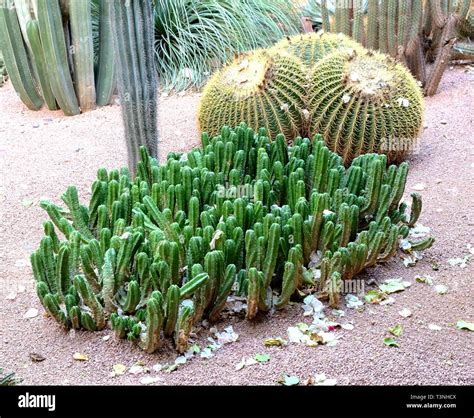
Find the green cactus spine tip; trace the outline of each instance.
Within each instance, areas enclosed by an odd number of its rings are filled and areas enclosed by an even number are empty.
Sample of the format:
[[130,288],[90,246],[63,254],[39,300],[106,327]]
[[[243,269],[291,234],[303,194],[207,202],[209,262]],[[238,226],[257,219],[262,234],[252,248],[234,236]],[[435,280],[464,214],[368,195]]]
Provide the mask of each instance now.
[[[328,148],[338,153],[347,165],[360,154],[375,152],[385,153],[390,161],[400,161],[414,148],[422,125],[424,105],[421,91],[416,81],[405,67],[378,53],[349,53],[344,52],[333,54],[320,61],[312,78],[309,96],[310,122],[309,132],[311,136],[321,133]],[[328,79],[332,80],[332,88],[328,90],[327,83]]]
[[282,133],[288,138],[297,136],[303,125],[302,111],[305,107],[304,99],[306,79],[301,60],[286,53],[270,53],[259,50],[239,57],[213,76],[205,87],[198,112],[200,129],[210,136],[218,135],[220,127],[224,125],[235,126],[244,121],[254,130],[264,126],[270,138],[274,138],[277,134]]

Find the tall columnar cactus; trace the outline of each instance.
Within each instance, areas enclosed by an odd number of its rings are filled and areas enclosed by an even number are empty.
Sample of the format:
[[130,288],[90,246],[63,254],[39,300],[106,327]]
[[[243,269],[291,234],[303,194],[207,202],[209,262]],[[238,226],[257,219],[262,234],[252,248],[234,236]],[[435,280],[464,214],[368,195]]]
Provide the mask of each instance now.
[[158,86],[153,47],[154,40],[153,17],[151,2],[147,0],[107,0],[113,9],[112,26],[116,59],[116,68],[117,84],[120,96],[122,113],[125,129],[125,136],[127,144],[130,171],[135,172],[139,157],[139,146],[145,146],[153,157],[158,157],[157,104],[157,92]]
[[341,155],[346,164],[360,154],[370,152],[381,152],[387,154],[389,161],[401,161],[415,146],[417,137],[422,125],[423,111],[423,100],[421,91],[416,81],[404,66],[395,62],[388,57],[377,53],[342,53],[333,54],[319,62],[312,78],[309,96],[310,122],[309,132],[311,136],[317,133],[321,134],[329,148]]
[[75,87],[79,104],[82,111],[86,111],[95,108],[96,98],[96,93],[94,77],[94,57],[92,31],[91,3],[89,1],[79,2],[72,0],[67,3],[71,32],[71,49],[74,66],[75,82]]
[[[244,124],[233,130],[225,126],[215,138],[202,134],[202,148],[192,150],[186,157],[176,153],[170,153],[163,166],[142,147],[135,177],[127,170],[98,170],[89,206],[82,205],[75,187],[70,187],[62,197],[67,210],[44,200],[41,204],[52,219],[44,223],[45,236],[31,258],[39,298],[49,315],[66,328],[96,330],[104,327],[108,316],[117,337],[126,338],[151,353],[161,346],[164,338],[173,338],[177,351],[185,352],[194,324],[204,318],[215,321],[225,307],[228,296],[235,292],[247,300],[247,318],[252,319],[260,312],[284,308],[292,299],[297,300],[306,286],[316,289],[335,306],[340,298],[340,284],[367,268],[390,259],[397,251],[400,237],[407,237],[410,227],[416,224],[422,208],[420,195],[412,194],[411,215],[405,214],[407,205],[401,201],[404,192],[408,168],[406,163],[388,167],[386,155],[365,154],[356,158],[346,170],[342,158],[328,149],[318,134],[313,141],[297,137],[290,147],[281,133],[271,141],[264,128],[255,133]],[[432,237],[411,243],[416,250],[432,246]],[[308,262],[315,259],[314,254],[321,255],[313,268],[319,269],[319,276],[309,269]],[[61,241],[55,227],[67,238]]]
[[[371,50],[378,50],[383,53],[387,53],[406,65],[412,73],[423,85],[425,94],[429,96],[435,94],[441,78],[447,64],[452,57],[456,57],[456,50],[452,51],[457,37],[469,37],[472,33],[469,23],[469,12],[471,1],[467,0],[446,1],[442,0],[367,0],[367,19],[362,16],[364,2],[347,0],[336,2],[334,14],[335,18],[333,24],[323,18],[323,27],[325,31],[341,32],[352,37]],[[321,15],[327,14],[327,1],[321,3]],[[429,72],[426,68],[426,62],[435,62]],[[350,23],[352,18],[352,35]]]
[[49,78],[52,91],[60,107],[66,115],[75,115],[80,113],[79,104],[76,97],[68,63],[68,54],[63,29],[61,12],[59,3],[55,1],[43,0],[38,0],[38,19],[41,39],[44,51],[45,59],[49,66]]
[[23,41],[13,0],[4,0],[0,6],[0,47],[12,84],[23,102],[30,110],[37,110],[42,107],[43,101],[36,89],[35,81],[29,66],[27,52]]
[[308,67],[313,68],[316,63],[330,53],[340,50],[362,49],[361,45],[347,36],[341,33],[336,34],[323,32],[316,33],[308,33],[283,39],[272,48],[272,51],[285,51],[301,59]]
[[207,84],[204,90],[199,109],[199,119],[200,129],[212,136],[218,135],[221,125],[235,125],[244,122],[253,128],[264,127],[272,139],[281,132],[288,137],[296,137],[303,126],[302,112],[305,107],[303,99],[306,81],[302,63],[299,59],[284,53],[277,53],[271,54],[260,50],[239,57],[214,75]]
[[96,78],[96,89],[97,105],[102,106],[106,105],[110,102],[115,86],[115,63],[112,26],[113,10],[113,4],[107,0],[99,0],[99,11],[100,15],[99,32],[99,55],[98,68]]

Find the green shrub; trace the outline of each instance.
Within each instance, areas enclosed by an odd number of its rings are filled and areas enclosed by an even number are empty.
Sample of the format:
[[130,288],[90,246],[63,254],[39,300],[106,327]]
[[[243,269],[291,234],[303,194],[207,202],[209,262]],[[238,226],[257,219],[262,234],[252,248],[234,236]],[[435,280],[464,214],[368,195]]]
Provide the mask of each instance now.
[[[161,346],[164,337],[173,337],[178,351],[185,351],[193,323],[205,317],[216,321],[235,285],[236,293],[247,298],[247,316],[250,320],[260,311],[268,311],[271,307],[282,308],[308,284],[329,297],[331,305],[336,306],[340,292],[339,284],[366,268],[387,260],[397,252],[399,237],[405,237],[421,211],[421,198],[415,193],[410,219],[405,216],[406,204],[400,203],[404,190],[408,167],[406,163],[388,167],[384,155],[367,154],[354,160],[351,168],[345,169],[341,158],[328,150],[318,136],[312,144],[308,139],[296,138],[290,148],[281,134],[271,143],[263,128],[256,134],[242,124],[234,130],[224,127],[219,135],[211,139],[203,133],[202,147],[185,154],[170,153],[165,165],[160,165],[142,149],[136,175],[133,181],[127,169],[107,171],[101,168],[92,186],[92,197],[87,207],[79,202],[76,188],[71,186],[62,197],[66,210],[46,200],[40,203],[52,219],[44,224],[45,236],[31,258],[39,298],[50,315],[65,327],[94,330],[106,327],[108,315],[117,336],[134,342],[150,353]],[[315,253],[321,258],[316,267],[320,269],[319,280],[306,266]],[[419,249],[432,245],[432,238],[416,244]],[[64,241],[59,239],[56,228],[66,237]],[[273,304],[273,292],[279,296]]]
[[194,86],[200,87],[212,72],[238,53],[270,45],[285,35],[298,33],[301,25],[297,11],[287,0],[178,0],[174,1],[157,0],[154,7],[155,19],[155,48],[157,67],[164,88],[168,90],[174,89],[179,90]]

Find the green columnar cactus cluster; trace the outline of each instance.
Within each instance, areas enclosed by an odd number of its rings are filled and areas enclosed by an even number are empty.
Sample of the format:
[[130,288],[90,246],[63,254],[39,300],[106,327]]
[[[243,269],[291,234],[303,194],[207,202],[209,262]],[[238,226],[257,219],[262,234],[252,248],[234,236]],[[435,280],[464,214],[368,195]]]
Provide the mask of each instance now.
[[[104,105],[110,101],[114,86],[114,60],[110,27],[113,22],[107,0],[98,0],[100,8],[100,51],[93,51],[92,11],[90,1],[37,0],[33,2],[26,0],[2,0],[0,10],[0,48],[14,88],[25,105],[32,110],[39,110],[45,102],[49,110],[61,109],[66,116],[75,115],[94,108],[96,103]],[[98,56],[97,76],[95,81],[94,66],[94,55]],[[96,83],[99,90],[96,98]]]
[[303,123],[302,112],[305,107],[304,100],[306,79],[302,61],[283,51],[272,53],[263,50],[259,50],[241,56],[215,74],[206,85],[200,105],[199,114],[200,129],[212,136],[217,135],[221,126],[226,125],[233,126],[244,121],[254,128],[264,127],[272,138],[281,132],[289,138],[297,137]]
[[114,49],[117,63],[117,85],[120,96],[122,113],[124,123],[130,169],[134,172],[139,159],[138,152],[140,146],[146,146],[153,157],[158,157],[157,102],[157,96],[158,84],[154,58],[154,34],[152,5],[149,0],[107,0],[112,8]]
[[423,99],[421,90],[407,68],[385,55],[369,52],[353,52],[334,53],[320,61],[310,83],[308,103],[310,125],[309,129],[310,137],[317,133],[322,134],[328,147],[342,156],[345,163],[349,163],[354,158],[363,153],[382,152],[388,156],[389,162],[400,161],[414,148],[422,125],[423,115]]
[[[399,238],[407,236],[410,226],[414,225],[421,211],[421,198],[414,194],[411,216],[405,215],[406,205],[400,202],[404,191],[408,167],[406,163],[387,167],[387,156],[368,154],[356,158],[347,170],[342,158],[328,149],[317,135],[314,141],[297,137],[290,147],[281,133],[271,142],[264,128],[256,133],[243,124],[234,130],[223,126],[219,135],[211,139],[207,134],[202,134],[202,147],[185,154],[170,153],[165,164],[161,165],[142,147],[134,181],[127,169],[108,171],[100,169],[92,186],[92,196],[88,206],[80,204],[75,186],[62,195],[66,210],[46,200],[40,203],[51,219],[44,224],[45,236],[31,258],[39,298],[50,315],[64,326],[92,330],[104,328],[108,317],[117,336],[134,342],[150,353],[161,346],[166,337],[173,338],[177,351],[184,352],[194,323],[204,318],[216,321],[232,291],[247,298],[247,318],[252,319],[260,311],[283,308],[305,286],[316,288],[335,305],[339,294],[338,285],[366,268],[387,260],[396,252]],[[317,254],[320,278],[316,279],[306,265]],[[431,246],[432,240],[412,243],[420,248]],[[66,239],[61,241],[56,231],[60,231]]]

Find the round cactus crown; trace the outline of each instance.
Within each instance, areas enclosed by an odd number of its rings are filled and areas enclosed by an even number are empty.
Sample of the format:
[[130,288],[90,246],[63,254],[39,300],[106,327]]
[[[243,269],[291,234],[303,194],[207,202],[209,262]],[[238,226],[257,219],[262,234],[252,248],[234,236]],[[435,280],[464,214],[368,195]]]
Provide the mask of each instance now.
[[226,125],[233,126],[245,121],[253,129],[264,127],[267,131],[270,138],[274,138],[277,134],[282,133],[289,138],[298,136],[302,126],[302,113],[305,106],[304,100],[306,95],[307,77],[301,60],[296,57],[284,52],[271,52],[258,50],[240,56],[213,76],[204,89],[199,110],[199,121],[200,129],[212,136],[218,135],[221,126]]
[[310,85],[308,100],[309,117],[310,121],[309,132],[310,138],[318,133],[322,134],[328,147],[342,156],[346,164],[361,153],[380,152],[386,153],[390,161],[399,161],[405,157],[408,152],[413,150],[422,123],[423,111],[423,102],[422,93],[416,81],[405,67],[382,54],[370,52],[336,52],[326,57],[317,64]]
[[255,51],[253,53],[239,56],[234,62],[223,69],[221,77],[222,84],[231,89],[236,97],[245,97],[251,95],[256,94],[265,88],[268,80],[271,76],[271,70],[273,63],[269,56],[262,51]]
[[299,58],[308,66],[312,66],[331,52],[342,50],[360,50],[364,47],[357,42],[342,33],[337,34],[320,31],[316,33],[309,33],[298,35],[284,39],[277,43],[272,49],[272,51],[285,51]]

